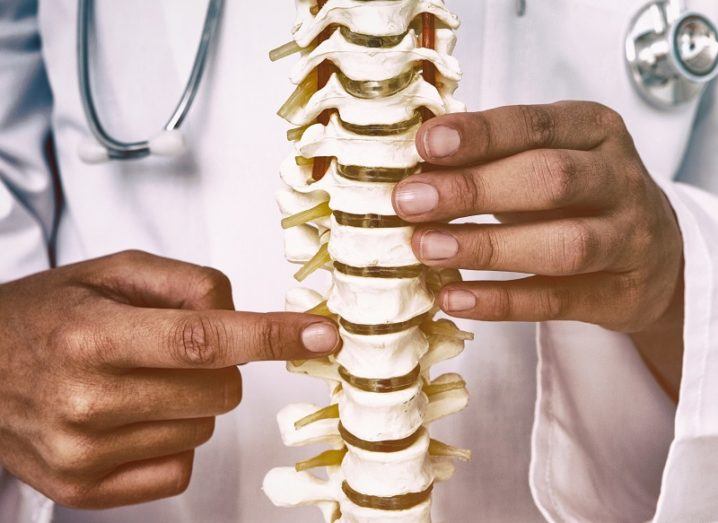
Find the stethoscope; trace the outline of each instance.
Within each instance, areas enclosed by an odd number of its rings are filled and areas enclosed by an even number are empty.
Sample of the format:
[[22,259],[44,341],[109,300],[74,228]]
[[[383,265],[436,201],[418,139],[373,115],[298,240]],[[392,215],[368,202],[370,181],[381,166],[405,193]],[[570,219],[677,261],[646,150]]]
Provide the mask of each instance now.
[[654,2],[641,9],[633,19],[626,37],[625,48],[626,61],[631,79],[639,94],[649,103],[659,108],[668,109],[680,106],[697,98],[708,82],[718,77],[718,31],[713,23],[704,16],[688,11],[684,0],[664,0]]
[[199,89],[208,59],[208,51],[216,35],[224,0],[209,0],[200,41],[189,77],[177,105],[161,131],[153,138],[141,141],[128,142],[117,139],[108,132],[102,124],[97,111],[90,83],[89,44],[91,29],[94,19],[94,0],[78,0],[77,39],[78,79],[82,104],[90,130],[94,138],[81,144],[79,152],[80,158],[87,163],[99,163],[111,160],[126,160],[146,157],[152,154],[160,156],[178,156],[185,151],[184,141],[179,130],[191,108]]
[[[625,59],[631,80],[636,90],[646,102],[659,109],[672,109],[686,104],[699,96],[707,84],[718,76],[718,29],[707,17],[687,10],[685,0],[654,0],[639,10],[630,23],[625,42]],[[516,9],[518,16],[524,16],[527,9],[527,0],[516,0]]]
[[[684,0],[655,0],[641,9],[631,21],[625,44],[625,58],[631,79],[638,93],[650,104],[661,109],[676,108],[697,98],[709,82],[718,76],[718,31],[713,23],[704,16],[688,11]],[[152,154],[163,156],[176,156],[185,151],[185,145],[179,130],[192,105],[201,83],[207,61],[210,44],[216,37],[218,23],[221,16],[223,0],[209,0],[201,38],[189,78],[175,109],[160,133],[152,139],[134,142],[126,142],[116,139],[103,127],[97,112],[90,84],[89,41],[93,18],[94,0],[79,0],[77,52],[78,58],[78,77],[83,108],[94,140],[83,144],[80,149],[80,157],[87,163],[143,158]],[[519,16],[525,16],[527,9],[527,0],[516,0],[516,11]]]

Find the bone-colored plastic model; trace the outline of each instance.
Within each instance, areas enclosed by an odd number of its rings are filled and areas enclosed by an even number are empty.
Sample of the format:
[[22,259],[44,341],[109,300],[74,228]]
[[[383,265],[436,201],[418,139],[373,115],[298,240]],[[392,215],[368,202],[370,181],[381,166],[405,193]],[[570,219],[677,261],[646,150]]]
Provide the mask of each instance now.
[[[327,522],[360,523],[427,523],[431,521],[431,494],[437,483],[453,475],[453,459],[469,459],[469,453],[429,438],[431,423],[463,409],[469,400],[464,380],[454,373],[431,378],[431,366],[460,354],[469,335],[447,320],[436,320],[435,295],[442,285],[460,277],[457,271],[434,271],[420,265],[411,248],[412,226],[398,218],[390,200],[395,184],[422,169],[414,138],[424,119],[466,109],[452,97],[462,73],[452,54],[458,20],[440,0],[313,0],[297,0],[297,18],[291,42],[272,52],[273,60],[297,52],[300,56],[290,75],[297,89],[278,113],[295,127],[288,134],[295,149],[279,170],[285,186],[277,196],[284,219],[286,258],[302,266],[296,276],[301,281],[318,268],[332,271],[332,284],[324,294],[307,288],[292,289],[287,296],[287,310],[329,315],[339,322],[343,345],[339,353],[321,360],[289,363],[288,370],[326,381],[330,399],[326,406],[299,403],[286,406],[277,417],[282,440],[288,447],[323,443],[327,450],[292,467],[275,468],[267,474],[262,488],[273,503],[280,506],[316,505]],[[310,472],[324,467],[323,476]]]

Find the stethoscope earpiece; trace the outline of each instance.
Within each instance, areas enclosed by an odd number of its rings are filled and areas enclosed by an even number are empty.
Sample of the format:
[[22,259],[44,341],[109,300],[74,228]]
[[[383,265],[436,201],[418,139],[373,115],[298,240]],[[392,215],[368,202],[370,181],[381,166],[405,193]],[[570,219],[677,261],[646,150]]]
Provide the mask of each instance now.
[[701,15],[685,11],[679,1],[659,0],[644,7],[633,19],[626,40],[626,59],[632,82],[643,98],[653,105],[662,108],[673,108],[694,100],[703,90],[706,84],[718,76],[718,29],[709,19]]

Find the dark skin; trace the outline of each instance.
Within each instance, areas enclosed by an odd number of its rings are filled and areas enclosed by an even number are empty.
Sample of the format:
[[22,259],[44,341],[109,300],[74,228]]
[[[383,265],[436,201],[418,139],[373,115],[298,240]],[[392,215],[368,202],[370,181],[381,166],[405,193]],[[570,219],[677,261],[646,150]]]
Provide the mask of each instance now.
[[236,365],[259,360],[306,359],[325,355],[339,348],[340,341],[336,326],[321,316],[287,313],[256,314],[234,311],[229,280],[218,271],[137,252],[128,252],[45,272],[0,286],[0,398],[0,466],[64,506],[98,509],[138,503],[175,495],[187,488],[192,470],[194,449],[211,439],[216,417],[237,407],[242,397],[242,379]]
[[[683,314],[683,258],[681,233],[668,200],[646,171],[622,118],[609,108],[590,102],[563,102],[549,105],[504,107],[477,113],[453,114],[428,120],[418,133],[416,144],[423,159],[433,165],[433,170],[407,178],[394,190],[394,208],[402,218],[418,225],[413,238],[414,253],[424,264],[435,267],[518,272],[533,275],[508,282],[472,281],[447,285],[438,296],[442,310],[453,316],[488,321],[520,321],[577,320],[630,334],[646,364],[661,385],[675,400],[680,386],[681,373]],[[482,214],[497,215],[500,225],[449,224],[450,220]]]
[[[241,376],[235,365],[258,360],[308,359],[335,351],[341,345],[335,325],[318,316],[282,313],[258,314],[234,312],[228,279],[219,272],[134,251],[41,273],[0,287],[0,398],[0,465],[62,505],[84,508],[105,508],[153,500],[181,493],[189,484],[195,448],[211,438],[215,417],[236,407],[241,399]],[[492,321],[580,320],[631,334],[648,367],[671,395],[677,396],[682,348],[682,241],[669,201],[648,175],[618,114],[593,103],[568,102],[549,106],[507,107],[481,113],[451,115],[426,122],[417,136],[418,150],[436,170],[408,178],[395,189],[395,208],[403,218],[418,225],[412,244],[418,257],[429,266],[523,272],[536,275],[509,282],[471,282],[447,284],[438,297],[442,309],[453,316]],[[501,225],[450,225],[450,219],[495,213]]]

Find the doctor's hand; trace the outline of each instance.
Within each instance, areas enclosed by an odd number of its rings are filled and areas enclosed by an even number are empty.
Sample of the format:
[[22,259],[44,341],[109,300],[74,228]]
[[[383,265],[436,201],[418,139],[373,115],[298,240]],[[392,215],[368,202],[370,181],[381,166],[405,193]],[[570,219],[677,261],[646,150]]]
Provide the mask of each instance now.
[[[675,342],[660,358],[654,345],[652,354],[643,354],[662,376],[658,376],[670,390],[680,381],[682,310],[682,237],[670,203],[648,174],[620,115],[601,105],[585,102],[563,102],[550,105],[504,107],[484,112],[455,114],[434,118],[424,124],[417,136],[417,146],[422,157],[435,167],[428,172],[412,176],[399,184],[394,194],[394,205],[401,218],[419,224],[413,238],[414,253],[428,266],[526,273],[533,276],[505,282],[479,281],[450,284],[442,290],[439,299],[442,310],[454,316],[484,320],[538,321],[553,320],[577,320],[632,334],[638,344],[652,333],[671,334]],[[446,224],[452,219],[483,214],[495,214],[500,224]]]
[[242,382],[236,365],[256,360],[304,359],[324,355],[336,349],[340,339],[334,324],[319,316],[285,313],[262,314],[234,312],[229,281],[218,271],[135,252],[129,252],[45,272],[0,286],[0,466],[61,504],[81,508],[104,508],[153,500],[183,492],[190,479],[195,448],[207,441],[213,433],[215,417],[236,407],[241,400]]

